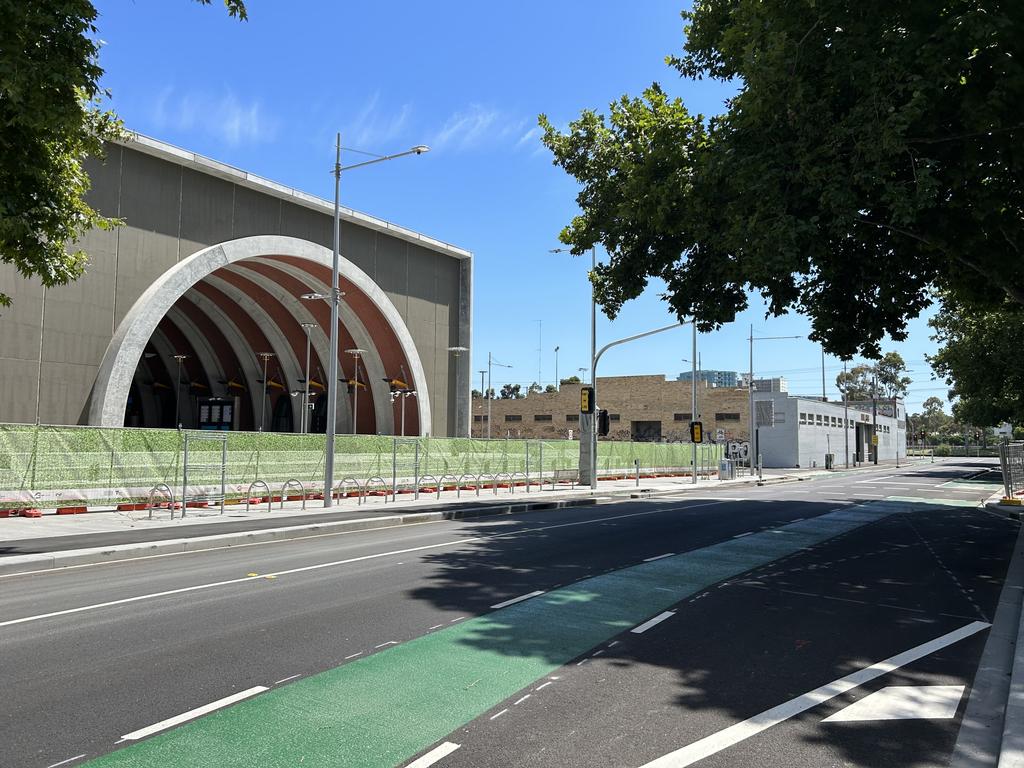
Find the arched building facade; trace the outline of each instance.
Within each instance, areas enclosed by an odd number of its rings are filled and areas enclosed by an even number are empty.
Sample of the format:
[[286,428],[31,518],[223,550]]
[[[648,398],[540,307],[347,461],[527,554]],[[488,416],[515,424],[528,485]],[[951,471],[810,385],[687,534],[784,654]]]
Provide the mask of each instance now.
[[[123,227],[89,233],[80,244],[90,255],[89,273],[72,285],[48,290],[0,267],[0,289],[15,300],[0,320],[0,421],[108,426],[151,426],[299,432],[324,430],[329,350],[333,204],[139,135],[130,142],[109,145],[105,161],[90,161],[90,203],[103,214],[124,219]],[[469,252],[369,216],[343,209],[341,230],[338,431],[372,434],[469,435],[469,356],[451,349],[470,346],[472,256]]]

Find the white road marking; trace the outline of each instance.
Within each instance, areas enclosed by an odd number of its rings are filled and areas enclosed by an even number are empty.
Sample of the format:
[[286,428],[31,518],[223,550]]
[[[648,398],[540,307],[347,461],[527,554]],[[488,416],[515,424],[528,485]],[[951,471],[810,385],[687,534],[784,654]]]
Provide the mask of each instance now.
[[375,646],[375,649],[379,649],[390,645],[397,645],[397,641],[388,641],[386,642]]
[[491,720],[497,719],[499,717],[508,712],[508,708],[506,708],[497,713],[489,718]]
[[344,660],[347,660],[355,658],[359,656],[364,652],[361,651],[356,653],[355,653],[348,656],[344,657]]
[[532,694],[526,694],[515,702],[514,701],[514,705],[517,705],[521,703],[527,699],[531,697]]
[[676,614],[672,611],[666,611],[637,626],[630,630],[633,633],[639,634],[644,632]]
[[266,686],[256,686],[208,704],[127,734],[121,737],[121,741],[131,741],[140,739],[183,723],[253,696],[268,690]]
[[855,481],[854,484],[877,483],[885,480],[889,480],[900,476],[893,475],[893,476],[876,477],[864,480],[859,481]]
[[432,630],[437,629],[443,626],[443,624],[439,624],[429,627],[429,630]]
[[460,621],[466,618],[465,616],[461,616],[451,620],[450,621],[449,623],[455,623]]
[[489,606],[493,609],[498,609],[509,606],[522,601],[541,595],[546,592],[542,590],[538,590],[530,593]]
[[84,753],[79,755],[48,766],[48,768],[58,768],[58,766],[62,766],[70,763],[81,758],[85,757],[87,753]]
[[449,742],[445,742],[406,766],[406,768],[427,768],[433,765],[441,759],[460,748],[460,745]]
[[275,681],[274,685],[279,685],[289,681],[297,678],[301,676],[301,674],[297,674]]
[[746,532],[736,535],[732,536],[733,539],[739,538],[751,535],[755,532]]
[[798,518],[790,521],[789,522],[789,523],[793,523],[802,521],[806,519],[807,518]]
[[935,685],[931,686],[888,686],[859,700],[824,719],[822,722],[853,722],[908,719],[949,719],[954,717],[965,689],[964,685]]
[[667,553],[653,557],[644,559],[643,562],[651,562],[669,557],[674,555],[676,553]]
[[848,675],[695,742],[646,764],[641,768],[684,768],[732,746],[790,718],[861,685],[990,627],[988,622],[975,621],[954,631]]
[[552,681],[547,681],[534,690],[539,691],[548,686],[552,684]]

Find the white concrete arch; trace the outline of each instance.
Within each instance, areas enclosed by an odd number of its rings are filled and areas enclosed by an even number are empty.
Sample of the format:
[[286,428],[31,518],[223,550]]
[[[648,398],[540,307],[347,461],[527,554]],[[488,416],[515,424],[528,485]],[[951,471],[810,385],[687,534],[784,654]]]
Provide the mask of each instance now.
[[[381,356],[364,324],[351,307],[343,300],[339,306],[341,323],[352,335],[357,347],[367,350],[368,354],[361,357],[361,366],[366,374],[372,391],[377,429],[378,433],[395,434],[394,412],[390,398],[390,389],[384,380],[387,375]],[[313,292],[329,295],[329,287],[311,274],[289,263],[271,259],[254,259],[301,281]],[[294,298],[275,283],[272,290],[268,286],[272,281],[252,270],[248,270],[243,267],[231,267],[240,271],[245,277],[260,276],[259,284],[280,299],[286,297],[294,303]],[[326,344],[320,359],[326,361],[329,357],[329,339],[325,331],[318,327],[315,332],[321,334]],[[302,302],[300,307],[309,321],[315,321]],[[340,365],[351,365],[351,361],[343,361]],[[342,398],[339,403],[347,398]]]
[[[289,390],[303,377],[302,366],[285,335],[265,310],[242,290],[230,283],[215,275],[209,275],[204,278],[204,282],[224,294],[252,319],[264,334],[270,346],[269,350],[252,349],[250,353],[256,360],[261,382],[263,377],[263,364],[261,359],[256,357],[261,352],[272,352],[275,357],[268,364],[268,379],[278,367],[287,379],[284,383]],[[266,425],[272,420],[273,409],[269,402],[265,404],[263,398],[263,387],[261,383],[259,393],[259,405],[255,417],[255,428],[259,430],[261,422],[261,408],[266,405]],[[296,398],[290,398],[293,421],[294,426],[298,424],[301,417],[301,406]],[[267,392],[268,400],[272,399],[274,391],[268,387]]]
[[[136,300],[114,332],[99,368],[91,399],[89,424],[101,426],[118,426],[122,424],[131,382],[144,348],[161,319],[181,296],[197,283],[221,268],[240,261],[265,256],[288,256],[306,260],[331,268],[332,253],[322,246],[299,238],[276,235],[261,235],[229,241],[203,249],[180,261],[165,272]],[[395,336],[410,367],[411,384],[422,394],[416,400],[422,433],[431,433],[430,397],[422,363],[410,334],[396,308],[384,292],[368,275],[347,259],[340,257],[341,274],[369,298],[381,313]]]

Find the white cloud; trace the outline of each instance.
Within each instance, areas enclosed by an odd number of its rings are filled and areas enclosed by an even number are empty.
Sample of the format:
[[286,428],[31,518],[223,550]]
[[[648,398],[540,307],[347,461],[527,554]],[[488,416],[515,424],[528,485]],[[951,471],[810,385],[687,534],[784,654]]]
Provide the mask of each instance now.
[[407,103],[401,106],[396,113],[386,114],[379,106],[379,93],[375,93],[352,120],[347,130],[343,132],[343,141],[345,145],[370,151],[385,151],[389,149],[388,145],[404,134],[413,107]]
[[438,148],[446,148],[458,150],[470,150],[482,147],[508,143],[521,133],[526,125],[526,120],[512,117],[498,109],[478,104],[472,104],[467,108],[453,113],[434,136],[431,145]]
[[218,95],[199,92],[179,93],[169,85],[160,92],[151,112],[152,119],[157,129],[171,128],[181,131],[194,131],[218,138],[230,146],[261,143],[273,140],[278,133],[279,121],[266,113],[260,100],[244,103],[231,91]]

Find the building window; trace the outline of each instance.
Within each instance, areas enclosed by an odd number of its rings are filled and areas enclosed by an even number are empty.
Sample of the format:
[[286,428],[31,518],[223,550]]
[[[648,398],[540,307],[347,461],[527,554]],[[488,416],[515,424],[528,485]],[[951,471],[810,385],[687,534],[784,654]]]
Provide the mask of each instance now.
[[799,423],[802,424],[806,424],[807,422],[807,413],[802,411],[799,415]]
[[816,419],[816,425],[819,426],[823,426],[823,419],[822,414],[817,414],[815,415]]
[[517,422],[522,421],[522,415],[517,415],[510,414],[505,416],[505,422]]
[[474,421],[477,422],[482,422],[483,418],[483,416],[479,415],[474,415]]
[[838,425],[838,421],[837,417],[833,416],[831,416],[831,426],[833,427],[837,427]]
[[674,413],[673,415],[674,421],[679,422],[689,422],[692,418],[692,413]]
[[620,419],[620,414],[609,414],[609,420],[612,421],[619,421]]
[[567,414],[565,418],[567,422],[579,422],[579,414],[574,413],[572,414]]
[[533,416],[535,422],[552,422],[552,414],[537,414]]
[[740,413],[715,413],[715,421],[740,421]]

